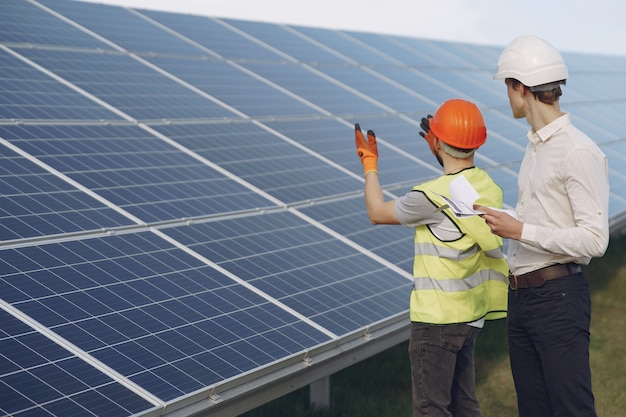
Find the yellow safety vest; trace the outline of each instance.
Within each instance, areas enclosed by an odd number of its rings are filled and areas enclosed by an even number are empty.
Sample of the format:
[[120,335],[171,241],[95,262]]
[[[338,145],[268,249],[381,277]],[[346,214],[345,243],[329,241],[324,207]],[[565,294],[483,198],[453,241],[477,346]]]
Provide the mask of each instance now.
[[[410,306],[411,321],[436,324],[468,323],[483,318],[490,320],[506,317],[508,285],[508,267],[502,251],[502,239],[492,233],[483,219],[478,216],[456,218],[448,208],[442,211],[454,222],[463,237],[453,241],[442,241],[435,235],[428,224],[415,227],[414,287],[411,293]],[[480,196],[476,204],[498,208],[502,208],[502,190],[484,170],[472,167],[454,175],[446,175],[417,186],[412,190],[422,192],[436,205],[440,207],[446,204],[437,193],[450,198],[449,187],[450,182],[459,175],[464,175]]]

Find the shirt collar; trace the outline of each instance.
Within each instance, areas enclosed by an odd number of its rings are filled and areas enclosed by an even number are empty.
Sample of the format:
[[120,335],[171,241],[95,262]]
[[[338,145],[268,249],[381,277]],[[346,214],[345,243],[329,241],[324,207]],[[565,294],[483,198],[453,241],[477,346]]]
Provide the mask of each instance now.
[[570,124],[570,116],[567,112],[536,132],[533,132],[531,128],[527,134],[528,139],[534,144],[546,141],[559,130],[565,126]]

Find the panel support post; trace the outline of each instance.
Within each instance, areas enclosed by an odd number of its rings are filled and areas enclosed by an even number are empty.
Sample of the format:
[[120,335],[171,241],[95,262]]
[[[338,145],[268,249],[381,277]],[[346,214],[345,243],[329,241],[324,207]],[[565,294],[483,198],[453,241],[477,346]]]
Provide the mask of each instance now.
[[323,378],[314,382],[309,385],[310,391],[310,405],[319,408],[328,408],[330,405],[330,375]]

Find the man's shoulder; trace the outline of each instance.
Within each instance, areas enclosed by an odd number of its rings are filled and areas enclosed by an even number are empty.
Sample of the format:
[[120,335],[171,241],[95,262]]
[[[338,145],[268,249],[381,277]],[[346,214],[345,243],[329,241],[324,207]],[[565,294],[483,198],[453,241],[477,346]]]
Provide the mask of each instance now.
[[567,138],[569,145],[569,149],[574,150],[588,150],[594,153],[604,155],[604,154],[596,142],[586,133],[577,127],[570,123],[566,128]]

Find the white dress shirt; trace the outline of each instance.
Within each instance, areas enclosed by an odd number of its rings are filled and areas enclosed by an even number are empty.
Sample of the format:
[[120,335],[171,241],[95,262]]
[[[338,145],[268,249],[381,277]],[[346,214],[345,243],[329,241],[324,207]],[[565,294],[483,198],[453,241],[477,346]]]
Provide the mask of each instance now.
[[571,124],[570,117],[567,113],[536,132],[528,131],[529,140],[519,172],[518,185],[519,191],[516,212],[518,219],[524,223],[520,241],[510,239],[507,258],[511,271],[515,274],[521,274],[557,263],[573,262],[584,265],[588,264],[592,258],[602,256],[608,245],[609,236],[608,215],[609,187],[607,158],[595,143],[586,135]]

